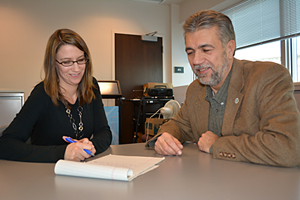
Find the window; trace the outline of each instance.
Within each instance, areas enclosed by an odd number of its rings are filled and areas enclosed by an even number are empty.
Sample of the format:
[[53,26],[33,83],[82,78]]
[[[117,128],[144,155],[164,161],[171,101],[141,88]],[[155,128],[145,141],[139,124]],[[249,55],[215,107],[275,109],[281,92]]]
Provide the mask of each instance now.
[[248,0],[242,2],[235,6],[222,11],[225,14],[231,19],[235,30],[236,36],[237,49],[235,57],[239,59],[270,61],[282,64],[288,68],[290,72],[294,82],[300,82],[300,13],[296,13],[300,8],[300,1],[292,0]]
[[235,56],[238,59],[244,59],[254,61],[271,61],[276,63],[281,64],[281,46],[280,41],[275,41],[275,42],[259,45],[254,46],[247,48],[241,49],[236,51]]
[[297,68],[297,72],[295,72],[296,76],[297,77],[293,77],[294,82],[300,82],[300,36],[297,37],[292,40],[295,40],[296,46],[295,53],[296,51],[296,58],[297,66],[296,64]]

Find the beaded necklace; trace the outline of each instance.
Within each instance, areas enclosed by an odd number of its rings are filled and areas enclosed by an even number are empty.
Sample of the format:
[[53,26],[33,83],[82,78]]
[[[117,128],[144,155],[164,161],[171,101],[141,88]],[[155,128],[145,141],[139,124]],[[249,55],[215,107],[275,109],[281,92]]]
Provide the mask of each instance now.
[[80,105],[77,109],[79,115],[79,119],[78,128],[77,130],[77,125],[75,124],[75,120],[72,115],[71,112],[72,111],[68,108],[66,107],[65,106],[67,115],[69,118],[69,120],[72,125],[73,128],[75,133],[76,139],[78,140],[83,138],[84,133],[82,132],[83,130],[82,113],[83,109]]

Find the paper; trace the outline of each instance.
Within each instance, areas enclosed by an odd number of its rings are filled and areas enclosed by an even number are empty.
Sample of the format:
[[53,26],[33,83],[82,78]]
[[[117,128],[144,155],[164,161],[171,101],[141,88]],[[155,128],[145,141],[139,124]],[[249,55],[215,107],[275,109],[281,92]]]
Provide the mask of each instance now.
[[113,180],[130,181],[140,175],[156,168],[160,162],[161,162],[166,158],[162,157],[152,157],[130,156],[108,155],[85,163],[65,160],[60,160],[56,163],[54,171],[55,171],[55,174],[60,175],[77,176],[81,177],[96,178]]

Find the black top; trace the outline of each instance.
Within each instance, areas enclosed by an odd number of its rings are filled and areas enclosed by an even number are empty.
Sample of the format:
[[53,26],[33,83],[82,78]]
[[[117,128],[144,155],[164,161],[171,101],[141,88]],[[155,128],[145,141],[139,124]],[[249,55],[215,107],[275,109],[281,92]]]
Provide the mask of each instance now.
[[[7,129],[3,133],[2,137],[0,137],[0,158],[4,159],[21,161],[42,162],[54,162],[64,158],[65,150],[68,144],[62,138],[62,136],[69,136],[73,138],[76,138],[74,130],[71,124],[64,105],[60,100],[59,102],[59,106],[55,106],[50,98],[46,93],[44,89],[44,84],[42,81],[34,88],[21,110],[14,119]],[[93,136],[91,140],[96,150],[96,155],[106,150],[111,143],[112,135],[107,121],[99,88],[96,79],[92,80],[97,89],[93,89],[96,98],[89,104],[82,105],[83,137],[90,139],[93,134]],[[79,105],[78,98],[74,105],[70,105],[72,108],[71,113],[78,128],[79,118],[77,109]],[[30,138],[31,140],[31,144],[25,142]]]

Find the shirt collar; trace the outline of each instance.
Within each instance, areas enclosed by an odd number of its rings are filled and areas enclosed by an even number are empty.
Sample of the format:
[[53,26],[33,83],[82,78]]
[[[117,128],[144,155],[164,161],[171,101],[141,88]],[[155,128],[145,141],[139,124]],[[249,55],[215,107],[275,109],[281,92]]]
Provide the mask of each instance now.
[[219,103],[224,102],[225,104],[227,97],[227,95],[229,83],[231,75],[231,71],[232,71],[231,69],[225,80],[223,84],[216,94],[213,94],[213,92],[210,86],[206,85],[206,98],[209,102],[209,99],[213,98]]

